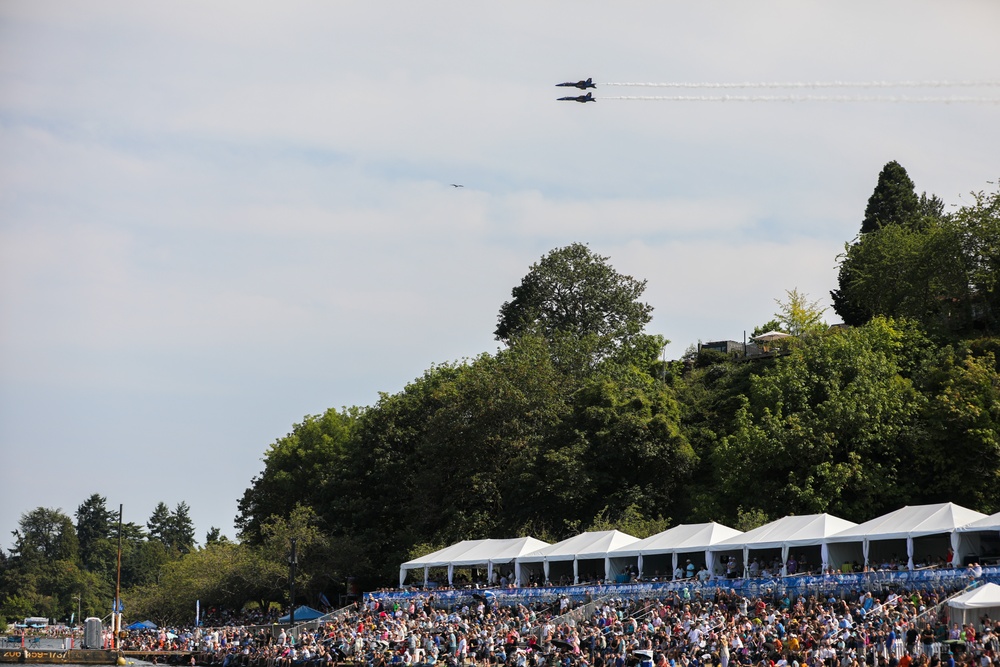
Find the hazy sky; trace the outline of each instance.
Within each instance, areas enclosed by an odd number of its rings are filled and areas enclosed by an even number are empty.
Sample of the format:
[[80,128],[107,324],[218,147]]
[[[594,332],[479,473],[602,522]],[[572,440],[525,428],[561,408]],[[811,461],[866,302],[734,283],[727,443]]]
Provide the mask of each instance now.
[[[232,536],[237,500],[261,468],[263,451],[305,416],[333,407],[374,404],[380,391],[394,393],[433,364],[493,351],[497,311],[532,264],[552,248],[583,241],[620,271],[649,281],[645,299],[656,308],[650,331],[669,337],[668,359],[700,340],[736,339],[773,316],[776,299],[794,287],[826,302],[836,282],[836,256],[856,233],[880,169],[890,159],[902,163],[918,187],[956,205],[1000,176],[1000,105],[959,103],[598,101],[595,105],[557,102],[556,82],[594,77],[597,96],[718,94],[714,91],[599,87],[601,82],[986,81],[1000,79],[1000,3],[951,1],[513,2],[70,2],[7,0],[0,4],[0,453],[0,547],[8,548],[20,514],[42,505],[70,513],[93,492],[125,507],[125,521],[145,522],[157,502],[189,502],[200,542],[211,525]],[[1000,97],[1000,87],[727,91],[731,94],[788,94]]]

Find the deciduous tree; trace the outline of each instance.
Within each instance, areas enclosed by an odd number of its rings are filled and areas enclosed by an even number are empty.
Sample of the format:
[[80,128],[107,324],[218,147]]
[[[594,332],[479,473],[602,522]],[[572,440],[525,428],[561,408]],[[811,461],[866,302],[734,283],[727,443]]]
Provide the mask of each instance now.
[[[607,262],[608,258],[595,254],[584,244],[575,243],[552,251],[531,267],[528,273],[512,291],[512,300],[502,304],[495,333],[497,340],[510,344],[525,333],[537,333],[552,343],[554,352],[585,351],[591,364],[628,351],[636,344],[651,316],[652,307],[640,300],[647,282],[618,272]],[[569,364],[580,363],[575,359],[568,359]]]

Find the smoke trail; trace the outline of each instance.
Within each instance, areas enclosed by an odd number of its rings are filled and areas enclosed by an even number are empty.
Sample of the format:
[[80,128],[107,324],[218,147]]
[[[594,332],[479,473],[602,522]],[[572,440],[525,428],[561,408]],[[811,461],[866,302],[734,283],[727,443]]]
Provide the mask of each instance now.
[[679,82],[666,82],[662,83],[644,82],[601,82],[599,86],[647,87],[728,89],[742,88],[753,89],[777,89],[786,88],[791,89],[814,88],[896,88],[919,87],[930,88],[953,87],[995,87],[1000,86],[1000,80],[985,80],[983,81],[903,81],[897,82],[879,81],[857,82],[832,81],[826,82],[763,82],[719,83],[703,82],[699,83]]
[[788,95],[784,96],[764,95],[699,95],[697,96],[614,96],[595,98],[601,100],[631,100],[654,101],[695,102],[807,102],[916,103],[945,103],[1000,104],[1000,98],[967,97],[951,96],[924,97],[876,96],[838,96],[816,95]]

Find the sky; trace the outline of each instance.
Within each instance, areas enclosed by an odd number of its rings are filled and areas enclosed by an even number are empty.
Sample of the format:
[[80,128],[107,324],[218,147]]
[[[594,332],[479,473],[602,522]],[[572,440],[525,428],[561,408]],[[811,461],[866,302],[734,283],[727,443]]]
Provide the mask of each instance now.
[[[611,100],[609,96],[756,95],[1000,97],[999,86],[732,90],[608,87],[601,82],[695,83],[997,81],[1000,4],[994,1],[710,1],[386,2],[382,1],[178,2],[7,0],[0,4],[0,454],[0,548],[10,549],[20,515],[42,505],[72,514],[90,494],[99,493],[129,521],[145,524],[157,503],[189,503],[199,542],[212,526],[233,538],[238,499],[262,469],[265,450],[305,417],[333,407],[374,405],[380,392],[395,393],[432,365],[496,351],[496,314],[533,263],[553,249],[581,241],[623,273],[648,281],[644,299],[655,308],[648,331],[668,337],[667,358],[678,358],[697,341],[736,339],[771,319],[787,290],[798,289],[825,306],[836,283],[837,256],[856,233],[883,164],[900,161],[920,191],[939,195],[951,210],[1000,177],[1000,104],[840,101],[756,102]],[[589,77],[598,83],[596,105],[555,100],[579,92],[552,84]]]

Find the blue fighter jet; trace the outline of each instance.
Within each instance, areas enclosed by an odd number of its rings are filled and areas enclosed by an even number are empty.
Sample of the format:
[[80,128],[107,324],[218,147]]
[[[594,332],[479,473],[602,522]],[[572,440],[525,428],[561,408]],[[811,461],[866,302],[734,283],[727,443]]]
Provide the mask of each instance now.
[[596,89],[596,85],[592,81],[592,77],[587,79],[576,82],[566,82],[555,85],[558,87],[576,87],[582,90],[584,90],[588,88],[592,88]]

